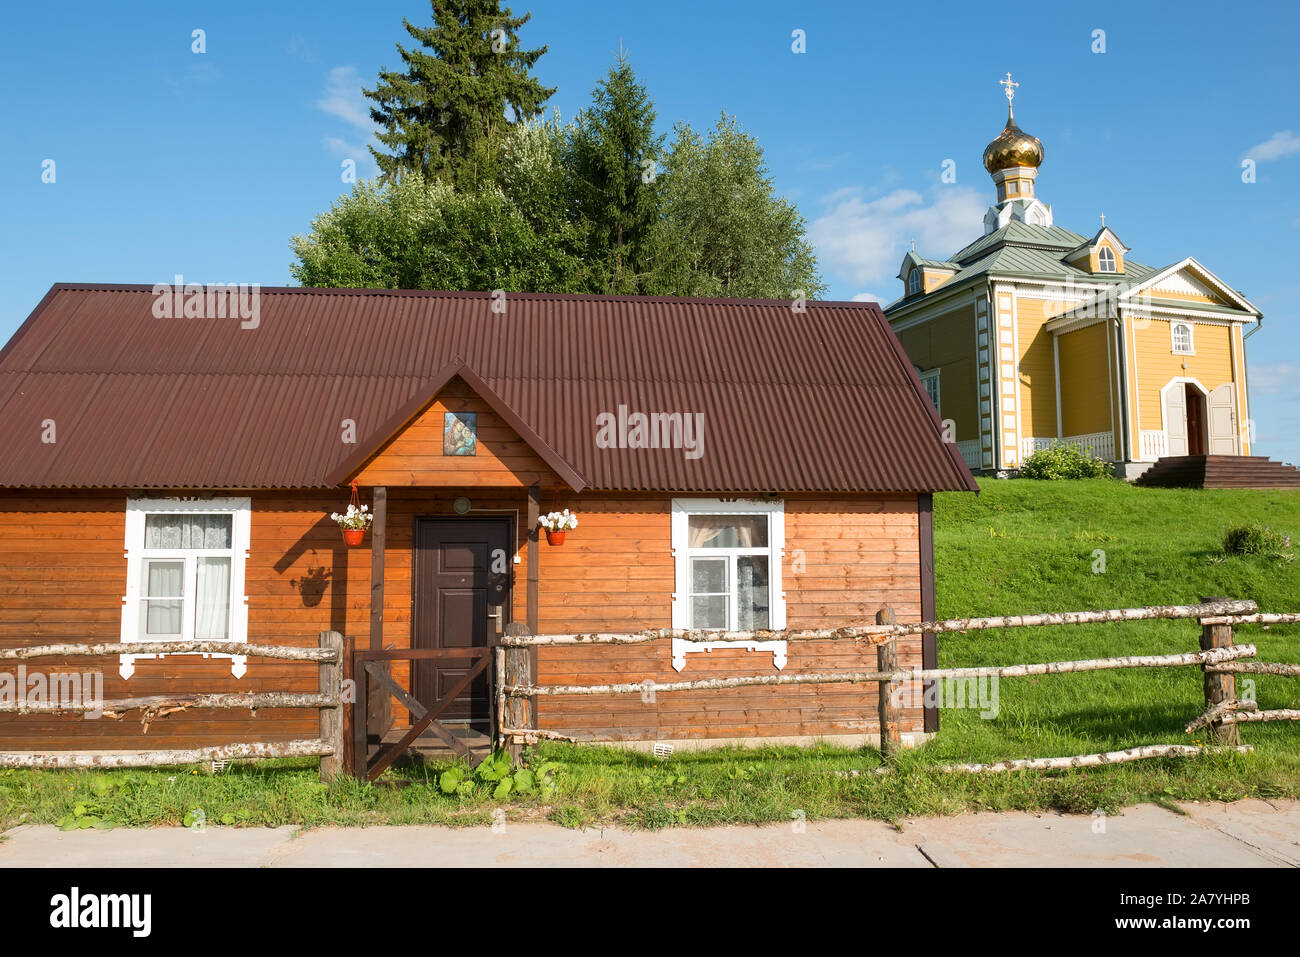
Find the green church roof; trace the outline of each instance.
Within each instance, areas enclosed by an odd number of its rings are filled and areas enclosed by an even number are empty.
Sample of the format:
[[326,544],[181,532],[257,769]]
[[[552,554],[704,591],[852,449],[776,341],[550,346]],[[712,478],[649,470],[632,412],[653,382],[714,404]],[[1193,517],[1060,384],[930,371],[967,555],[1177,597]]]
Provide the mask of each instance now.
[[[947,292],[991,276],[1062,282],[1125,284],[1140,283],[1155,273],[1157,269],[1125,258],[1125,273],[1094,273],[1075,267],[1066,261],[1067,256],[1089,241],[1086,236],[1060,227],[1046,227],[1014,221],[965,247],[943,264],[947,268],[960,266],[954,277],[941,286],[940,290]],[[898,308],[918,303],[928,298],[928,294],[916,294],[895,300],[884,307],[887,314]]]

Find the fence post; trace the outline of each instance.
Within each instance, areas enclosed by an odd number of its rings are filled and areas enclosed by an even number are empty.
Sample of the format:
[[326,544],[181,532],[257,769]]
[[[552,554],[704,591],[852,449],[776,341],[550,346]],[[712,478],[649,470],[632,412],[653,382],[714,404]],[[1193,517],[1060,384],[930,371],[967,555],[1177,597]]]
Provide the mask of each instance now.
[[[1235,677],[1232,673],[1213,673],[1207,669],[1211,666],[1202,664],[1205,704],[1207,710],[1223,702],[1232,700],[1236,698]],[[1221,625],[1203,625],[1200,640],[1200,647],[1203,652],[1219,648],[1232,648],[1234,641],[1234,630],[1231,624]],[[1216,744],[1227,746],[1240,745],[1240,731],[1236,724],[1225,724],[1214,720],[1207,728],[1208,737]],[[1225,598],[1210,597],[1200,599],[1204,602],[1227,601]]]
[[354,671],[354,660],[356,640],[354,636],[345,636],[343,640],[342,683],[341,707],[344,747],[342,769],[344,773],[352,774],[354,769],[355,730],[353,724],[355,720],[356,678]]
[[[897,680],[882,681],[878,682],[878,712],[881,754],[886,758],[892,758],[901,746],[899,694],[901,683]],[[877,645],[877,668],[883,672],[897,672],[898,666],[897,638],[892,638]],[[891,625],[897,623],[893,607],[886,607],[877,612],[876,624]]]
[[356,658],[355,653],[353,660],[355,701],[353,705],[353,721],[352,774],[357,780],[365,781],[369,756],[369,728],[371,724],[369,694],[371,679],[365,668],[365,660]]
[[505,746],[505,738],[502,732],[507,726],[505,722],[505,715],[507,704],[507,699],[504,692],[506,669],[506,650],[503,645],[497,644],[493,648],[493,676],[492,681],[494,694],[492,740],[492,745],[494,749]]
[[318,692],[336,699],[334,705],[319,708],[319,735],[322,741],[333,749],[333,753],[320,756],[320,780],[327,783],[334,781],[344,767],[344,747],[342,685],[344,638],[339,632],[323,631],[319,633],[319,648],[332,650],[335,654],[335,660],[320,662],[318,668]]
[[[506,685],[532,686],[533,682],[531,649],[526,647],[504,646],[504,676]],[[520,730],[536,728],[535,699],[511,695],[506,698],[503,719],[504,727]],[[512,623],[506,626],[505,632],[507,636],[520,636],[532,634],[524,624]],[[512,737],[508,745],[511,760],[518,761],[523,747]]]

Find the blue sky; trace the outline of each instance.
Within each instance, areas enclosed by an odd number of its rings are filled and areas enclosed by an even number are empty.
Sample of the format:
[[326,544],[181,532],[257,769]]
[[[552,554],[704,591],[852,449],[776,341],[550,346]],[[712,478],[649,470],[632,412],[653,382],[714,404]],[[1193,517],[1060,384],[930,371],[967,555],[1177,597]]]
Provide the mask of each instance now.
[[[1006,117],[999,78],[1010,70],[1018,81],[1017,120],[1046,144],[1037,194],[1053,206],[1057,224],[1091,234],[1102,212],[1138,262],[1164,266],[1190,254],[1250,298],[1267,317],[1247,346],[1259,452],[1300,463],[1300,341],[1293,304],[1300,296],[1300,112],[1295,103],[1300,77],[1294,46],[1300,15],[1291,5],[1205,3],[1065,6],[944,4],[659,2],[655,4],[537,0],[521,37],[528,46],[549,45],[536,73],[559,91],[549,104],[567,118],[583,105],[622,44],[654,97],[665,132],[679,119],[705,128],[725,109],[761,140],[779,190],[798,204],[809,222],[833,299],[898,295],[897,263],[913,237],[922,255],[945,256],[981,234],[981,215],[994,193],[979,156]],[[339,163],[352,156],[367,173],[365,108],[359,90],[383,67],[397,67],[402,15],[427,23],[428,1],[230,3],[25,4],[8,10],[0,47],[3,112],[0,339],[6,339],[55,281],[215,281],[288,284],[289,239],[345,190]],[[1242,183],[1241,161],[1256,159],[1257,182]],[[946,159],[956,162],[956,183],[939,182]],[[193,30],[205,30],[206,53],[193,53]],[[806,53],[791,52],[795,29],[806,34]],[[55,182],[42,183],[42,163],[54,159]],[[1093,53],[1095,30],[1105,30],[1105,53]]]

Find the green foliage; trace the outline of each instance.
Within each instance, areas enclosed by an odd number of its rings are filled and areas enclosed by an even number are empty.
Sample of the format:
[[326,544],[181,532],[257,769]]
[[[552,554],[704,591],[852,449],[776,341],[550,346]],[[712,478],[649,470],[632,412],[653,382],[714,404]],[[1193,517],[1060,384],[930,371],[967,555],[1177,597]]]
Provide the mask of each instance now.
[[439,778],[439,786],[443,794],[455,794],[465,778],[465,768],[460,765],[454,765],[442,773]]
[[806,221],[792,203],[777,195],[759,142],[724,112],[705,140],[686,123],[679,123],[664,165],[661,217],[656,236],[657,261],[652,290],[662,294],[735,298],[819,298],[827,288],[818,275],[814,250],[806,238]]
[[705,139],[682,123],[665,154],[664,137],[656,133],[654,104],[622,56],[593,92],[592,104],[567,125],[555,118],[514,122],[493,148],[490,178],[476,173],[471,180],[418,164],[373,182],[361,181],[313,221],[311,231],[291,238],[293,280],[305,286],[640,294],[748,298],[818,298],[824,291],[804,221],[795,206],[777,195],[758,142],[724,114]]
[[1225,553],[1239,555],[1257,555],[1290,560],[1291,537],[1257,521],[1228,528],[1223,537],[1223,549]]
[[539,794],[546,796],[554,794],[557,788],[557,777],[564,765],[554,761],[542,761],[535,767],[514,767],[509,752],[498,750],[478,764],[471,774],[464,764],[455,764],[443,771],[438,777],[439,789],[446,795],[455,794],[463,798],[490,794],[493,800],[501,801],[514,793],[521,795]]
[[572,176],[574,209],[587,237],[586,257],[599,271],[592,278],[593,292],[639,294],[648,291],[653,263],[652,234],[660,213],[660,187],[656,170],[663,150],[663,136],[655,132],[656,111],[645,87],[640,83],[623,53],[594,91],[591,106],[579,113],[569,132],[565,161]]
[[448,181],[468,191],[495,183],[502,146],[511,126],[507,106],[516,121],[535,118],[555,89],[544,87],[529,73],[548,48],[523,50],[516,33],[532,16],[514,17],[495,0],[431,0],[433,25],[419,28],[403,18],[404,29],[419,45],[410,49],[396,45],[405,67],[404,71],[381,71],[376,89],[363,91],[375,103],[370,116],[382,127],[377,139],[392,152],[371,149],[386,181],[401,178],[406,172],[417,172],[426,180]]
[[1036,451],[1023,462],[1020,471],[1021,478],[1050,480],[1103,478],[1111,473],[1111,465],[1104,460],[1094,457],[1091,452],[1072,444],[1055,444],[1047,448]]
[[554,238],[539,234],[499,188],[460,193],[444,182],[428,184],[414,172],[396,183],[358,182],[351,194],[341,197],[332,209],[314,219],[311,234],[292,237],[291,246],[298,259],[290,268],[295,281],[305,286],[477,290],[569,289],[578,282],[572,274],[578,264]]
[[56,824],[61,830],[66,831],[93,828],[110,828],[114,825],[102,818],[104,811],[101,805],[95,804],[78,803],[72,808],[72,812],[59,819]]

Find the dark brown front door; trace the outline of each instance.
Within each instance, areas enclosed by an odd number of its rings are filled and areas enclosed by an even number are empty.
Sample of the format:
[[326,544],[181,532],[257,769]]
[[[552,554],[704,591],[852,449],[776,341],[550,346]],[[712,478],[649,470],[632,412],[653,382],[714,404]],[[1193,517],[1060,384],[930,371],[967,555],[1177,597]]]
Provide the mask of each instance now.
[[[417,518],[414,538],[412,643],[415,648],[459,648],[487,646],[509,620],[513,554],[510,518]],[[419,700],[431,705],[442,698],[475,663],[470,659],[446,658],[412,663],[412,692]],[[443,719],[486,725],[489,720],[488,668],[443,714]]]

